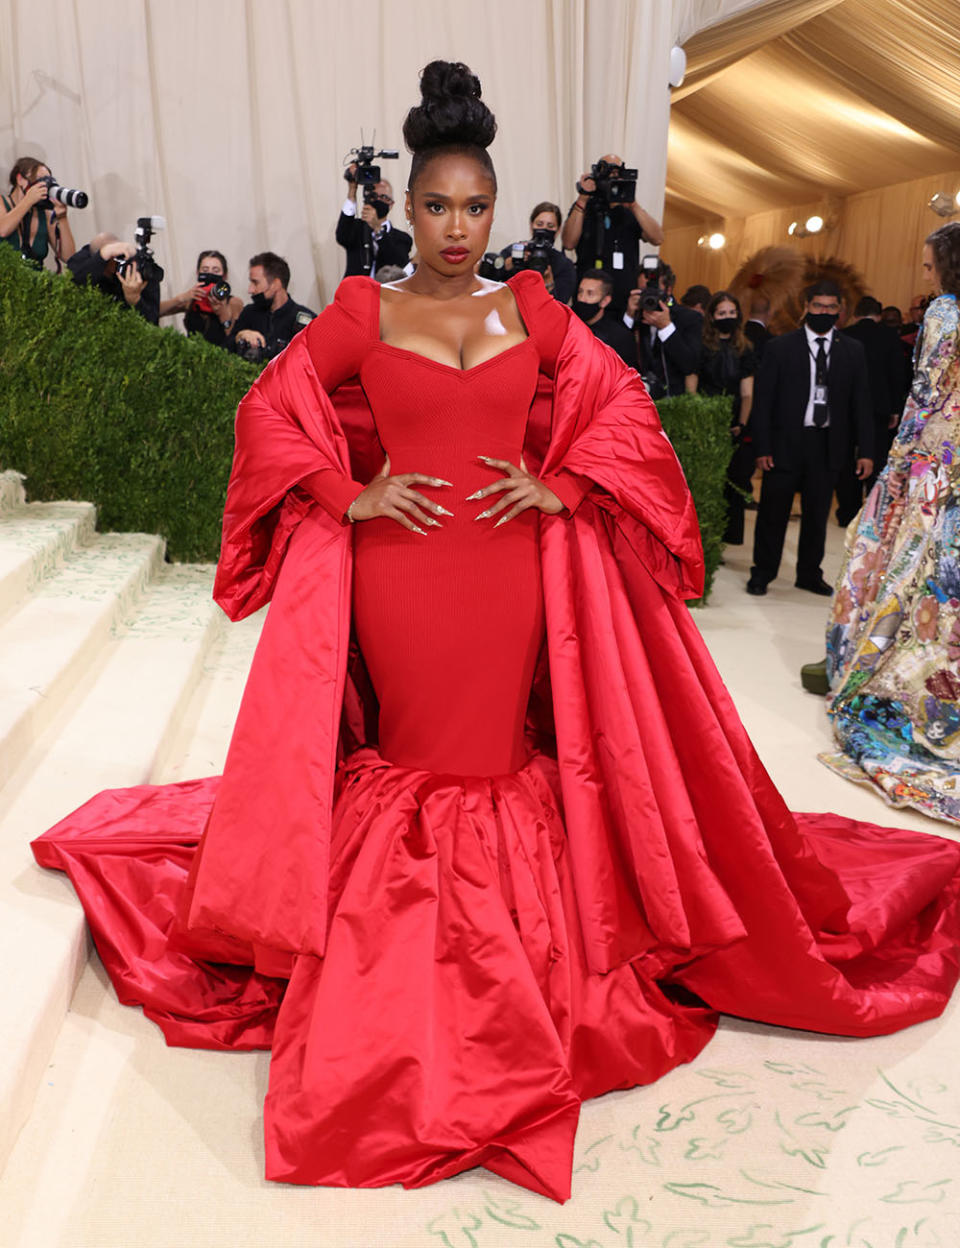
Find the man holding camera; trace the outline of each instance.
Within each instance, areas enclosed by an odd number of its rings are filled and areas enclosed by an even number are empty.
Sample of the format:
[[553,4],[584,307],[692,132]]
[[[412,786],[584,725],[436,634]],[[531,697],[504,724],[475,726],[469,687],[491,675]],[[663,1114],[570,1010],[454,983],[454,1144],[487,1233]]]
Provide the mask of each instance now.
[[664,240],[661,225],[635,201],[636,170],[628,170],[619,156],[610,154],[594,164],[589,174],[583,174],[577,184],[578,197],[572,206],[563,227],[561,244],[568,250],[575,249],[577,254],[576,268],[578,280],[593,269],[602,269],[611,274],[614,284],[609,315],[619,318],[626,311],[628,298],[639,266],[639,245],[642,240],[658,247]]
[[584,275],[580,281],[573,310],[600,340],[612,348],[629,367],[637,369],[637,358],[636,343],[632,334],[618,318],[609,315],[609,307],[614,283],[611,275],[603,270],[594,270]]
[[135,244],[123,242],[111,233],[101,233],[67,259],[67,267],[77,284],[89,283],[96,286],[102,293],[131,308],[153,325],[159,324],[160,294],[160,279],[152,276],[145,278],[135,258],[138,249]]
[[293,301],[287,293],[290,277],[289,266],[283,258],[270,251],[253,256],[249,263],[249,293],[251,300],[240,313],[232,335],[228,340],[229,347],[253,362],[272,359],[282,351],[297,333],[314,319],[316,314],[308,308]]
[[676,303],[673,297],[675,276],[668,263],[654,256],[646,256],[638,277],[638,286],[631,290],[623,320],[628,328],[636,328],[640,372],[653,399],[685,393],[685,377],[698,370],[701,346],[703,318],[700,313]]
[[357,163],[352,163],[347,167],[348,195],[342,207],[336,230],[336,242],[346,250],[346,265],[344,276],[361,275],[375,277],[377,266],[395,265],[411,273],[410,256],[413,241],[409,234],[393,227],[388,215],[394,203],[392,187],[388,180],[382,179],[364,190],[364,202],[357,213]]

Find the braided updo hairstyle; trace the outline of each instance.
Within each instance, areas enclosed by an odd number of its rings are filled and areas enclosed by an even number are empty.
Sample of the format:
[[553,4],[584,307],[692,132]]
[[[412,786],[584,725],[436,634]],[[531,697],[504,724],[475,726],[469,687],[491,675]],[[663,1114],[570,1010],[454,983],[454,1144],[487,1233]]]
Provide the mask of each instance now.
[[494,115],[481,99],[481,86],[478,78],[462,63],[437,60],[427,65],[421,75],[421,103],[408,111],[403,127],[404,142],[413,156],[409,184],[411,191],[427,165],[435,156],[450,154],[468,155],[478,161],[489,175],[496,193],[496,175],[487,149],[494,139],[497,127]]

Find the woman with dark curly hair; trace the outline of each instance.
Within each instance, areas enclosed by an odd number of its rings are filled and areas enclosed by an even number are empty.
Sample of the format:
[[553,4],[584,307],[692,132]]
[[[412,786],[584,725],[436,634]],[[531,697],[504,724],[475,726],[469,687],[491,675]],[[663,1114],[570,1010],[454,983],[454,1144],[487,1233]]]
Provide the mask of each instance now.
[[914,381],[888,461],[847,538],[847,552],[827,633],[828,710],[840,752],[821,756],[829,766],[856,781],[874,784],[892,806],[913,806],[934,817],[960,824],[960,383],[960,223],[950,221],[928,236],[923,251],[923,273],[936,294],[927,308],[914,351]]
[[498,189],[488,150],[496,125],[465,65],[432,62],[403,131],[414,158],[405,202],[420,261],[413,276],[381,286],[365,276],[344,279],[333,302],[263,373],[240,405],[215,596],[234,619],[271,600],[222,779],[103,794],[34,844],[39,862],[68,870],[84,901],[103,958],[125,1001],[141,1003],[172,1044],[273,1048],[265,1117],[267,1176],[278,1181],[344,1186],[426,1185],[478,1165],[559,1201],[570,1196],[574,1136],[583,1099],[648,1083],[701,1051],[723,1010],[780,1024],[854,1035],[882,1033],[941,1013],[957,975],[959,846],[898,832],[901,859],[890,865],[887,836],[833,816],[791,816],[755,754],[683,600],[701,593],[703,569],[695,511],[676,458],[641,381],[527,270],[503,285],[474,276],[487,245]]
[[717,291],[709,300],[703,320],[701,349],[697,372],[686,379],[686,391],[711,396],[725,395],[733,398],[731,432],[734,445],[725,493],[727,520],[723,541],[728,544],[739,545],[744,541],[745,491],[749,489],[754,469],[754,459],[747,433],[756,369],[756,359],[752,346],[744,334],[741,305],[736,296],[726,291]]

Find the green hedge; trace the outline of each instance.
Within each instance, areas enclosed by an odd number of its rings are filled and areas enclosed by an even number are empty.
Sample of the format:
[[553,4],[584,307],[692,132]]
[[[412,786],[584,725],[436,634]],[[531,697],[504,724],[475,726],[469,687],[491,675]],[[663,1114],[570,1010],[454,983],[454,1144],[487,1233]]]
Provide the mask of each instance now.
[[[145,324],[139,316],[93,290],[78,288],[71,280],[25,266],[14,248],[0,243],[0,465],[24,472],[32,500],[81,499],[96,503],[101,529],[160,533],[167,541],[170,558],[180,561],[215,560],[218,555],[222,507],[233,449],[233,420],[237,404],[260,370],[199,339]],[[729,454],[730,400],[683,396],[658,403],[663,422],[681,461],[696,502],[707,561],[707,593],[720,557],[724,515],[723,485]]]
[[25,266],[14,247],[0,243],[0,465],[25,473],[29,495],[33,500],[80,499],[96,503],[101,529],[158,533],[166,537],[170,558],[180,561],[214,560],[218,555],[223,500],[232,456],[234,410],[260,369],[201,340],[147,324],[139,315],[92,289],[78,287],[70,278]]
[[656,404],[665,430],[680,460],[696,506],[704,552],[706,575],[704,597],[691,605],[704,605],[709,598],[715,573],[721,561],[726,520],[725,481],[733,447],[729,432],[732,420],[732,398],[683,395],[659,400]]

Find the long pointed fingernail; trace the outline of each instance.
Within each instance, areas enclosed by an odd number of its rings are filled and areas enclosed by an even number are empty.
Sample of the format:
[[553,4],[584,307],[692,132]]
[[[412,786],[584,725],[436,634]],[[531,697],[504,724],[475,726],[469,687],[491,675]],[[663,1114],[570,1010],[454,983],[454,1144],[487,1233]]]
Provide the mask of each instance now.
[[452,488],[453,483],[439,478],[433,478],[433,484],[440,486],[451,486]]
[[482,489],[479,489],[472,494],[466,497],[466,501],[471,501],[476,500],[483,497],[483,493]]
[[487,509],[478,514],[475,518],[475,520],[479,520],[488,517],[492,514],[492,509]]
[[422,535],[427,535],[426,531],[418,526],[414,524],[413,529],[414,531]]
[[439,527],[443,527],[438,520],[431,517],[429,517],[426,522],[427,523],[432,526]]
[[504,516],[495,523],[494,527],[498,527],[506,521],[508,517]]
[[483,455],[478,455],[477,458],[481,460],[486,462],[490,462],[492,457],[490,457]]
[[438,505],[437,507],[438,513],[449,516],[453,516],[454,513],[443,507]]

